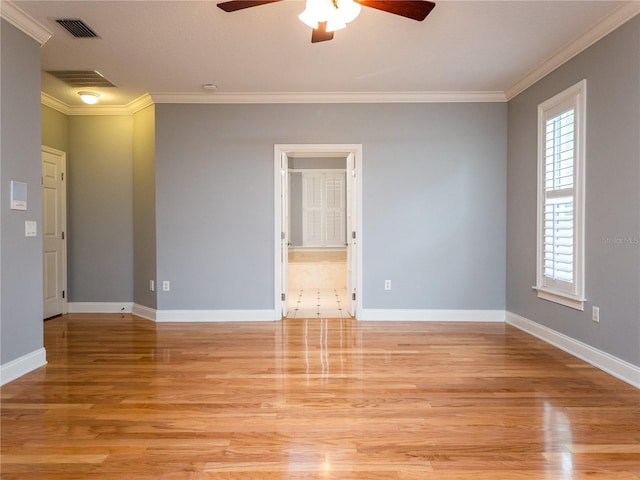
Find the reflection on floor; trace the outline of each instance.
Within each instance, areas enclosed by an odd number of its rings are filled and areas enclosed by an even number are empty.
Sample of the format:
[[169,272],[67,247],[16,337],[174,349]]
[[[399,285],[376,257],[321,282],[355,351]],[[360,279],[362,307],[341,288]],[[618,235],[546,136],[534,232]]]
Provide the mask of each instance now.
[[309,288],[296,291],[289,290],[288,314],[286,318],[350,318],[349,311],[349,299],[346,289],[336,290],[337,289],[319,288],[313,289]]
[[347,275],[346,250],[341,249],[327,251],[297,250],[289,252],[288,281],[289,285],[288,300],[288,313],[287,318],[349,318],[349,310],[350,306],[347,288]]

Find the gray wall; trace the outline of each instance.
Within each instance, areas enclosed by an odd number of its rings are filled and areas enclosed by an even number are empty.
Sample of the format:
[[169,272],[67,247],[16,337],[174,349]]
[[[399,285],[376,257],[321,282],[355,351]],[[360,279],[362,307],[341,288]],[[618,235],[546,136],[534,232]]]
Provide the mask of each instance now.
[[[507,273],[507,309],[513,312],[636,365],[640,365],[640,127],[640,17],[636,17],[561,67],[509,102]],[[540,299],[531,288],[536,279],[536,137],[537,105],[584,78],[587,79],[586,209],[585,282],[587,303],[583,312]],[[600,324],[591,321],[591,310],[594,305],[600,307]]]
[[[158,292],[158,309],[273,309],[274,274],[273,143],[363,143],[363,249],[364,281],[363,304],[364,308],[447,309],[501,309],[505,308],[506,134],[506,104],[475,104],[246,105],[156,105],[157,245],[158,279],[172,281],[172,292]],[[383,291],[384,279],[393,280],[393,291]]]
[[68,172],[70,197],[68,208],[69,240],[68,244],[69,258],[68,284],[69,288],[69,302],[133,302],[133,244],[133,116],[72,116],[69,120],[69,149]]
[[155,207],[155,106],[150,106],[134,114],[133,151],[133,185],[134,253],[134,303],[151,308],[156,308],[156,293],[149,290],[149,280],[156,280],[156,232]]
[[50,147],[64,152],[68,154],[69,150],[69,117],[66,115],[47,106],[41,105],[42,133],[42,145]]
[[[0,361],[2,365],[43,348],[43,317],[41,209],[41,169],[40,82],[40,69],[39,44],[4,20],[0,20],[0,55],[2,59],[0,101],[1,105],[0,190],[0,260],[1,264],[0,295],[0,326],[1,348]],[[10,184],[12,180],[28,183],[28,211],[9,210]],[[38,237],[25,238],[25,224],[26,220],[37,221]]]

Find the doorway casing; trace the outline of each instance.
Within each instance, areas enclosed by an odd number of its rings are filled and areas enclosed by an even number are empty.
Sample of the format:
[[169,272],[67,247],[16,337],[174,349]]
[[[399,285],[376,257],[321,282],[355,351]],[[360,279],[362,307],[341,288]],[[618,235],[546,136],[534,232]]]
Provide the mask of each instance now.
[[348,276],[349,294],[356,296],[350,307],[355,319],[362,308],[361,298],[362,286],[362,217],[361,213],[362,197],[361,185],[363,168],[361,144],[274,144],[274,306],[280,317],[286,315],[287,271],[287,257],[289,237],[287,216],[288,174],[288,158],[297,156],[316,157],[340,155],[347,158],[347,183],[351,185],[347,190],[347,236],[349,259],[347,268]]

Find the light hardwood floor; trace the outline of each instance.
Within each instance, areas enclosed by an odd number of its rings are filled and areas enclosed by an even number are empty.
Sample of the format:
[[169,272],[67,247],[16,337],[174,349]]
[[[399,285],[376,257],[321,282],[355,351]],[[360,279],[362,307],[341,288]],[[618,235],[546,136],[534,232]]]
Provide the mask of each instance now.
[[347,319],[316,319],[275,322],[194,324],[157,324],[128,315],[72,315],[45,322],[45,339],[49,364],[1,388],[2,411],[1,478],[6,480],[81,479],[184,480],[217,479],[456,479],[615,480],[640,479],[640,391],[506,324],[453,323],[360,322]]

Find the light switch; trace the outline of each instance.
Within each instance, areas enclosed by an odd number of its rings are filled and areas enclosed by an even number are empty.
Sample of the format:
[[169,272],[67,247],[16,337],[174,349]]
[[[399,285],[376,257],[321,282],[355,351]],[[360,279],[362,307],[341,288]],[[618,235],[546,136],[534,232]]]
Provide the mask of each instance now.
[[35,221],[25,221],[25,236],[28,237],[36,237],[37,235],[37,222]]

